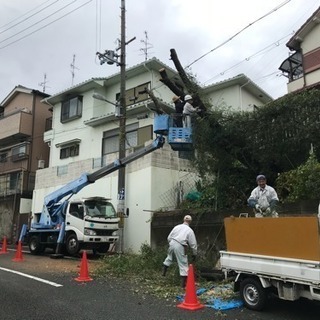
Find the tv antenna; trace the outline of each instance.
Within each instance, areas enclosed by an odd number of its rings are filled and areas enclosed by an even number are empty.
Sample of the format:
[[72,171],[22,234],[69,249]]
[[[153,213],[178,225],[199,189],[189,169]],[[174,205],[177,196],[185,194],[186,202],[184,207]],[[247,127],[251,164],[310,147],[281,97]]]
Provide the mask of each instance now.
[[80,69],[75,66],[75,60],[76,56],[77,55],[73,54],[73,59],[71,65],[70,63],[71,70],[72,80],[71,84],[73,87],[75,74],[75,69],[79,70]]
[[149,38],[148,40],[148,35],[147,31],[143,32],[145,33],[145,38],[144,40],[140,40],[140,42],[144,43],[144,48],[142,48],[139,50],[144,52],[143,53],[145,57],[145,61],[148,60],[148,54],[149,49],[153,48],[153,45],[148,42]]
[[47,75],[48,74],[44,73],[44,79],[42,83],[41,81],[38,85],[42,87],[42,92],[45,93],[47,81],[46,78],[47,80]]

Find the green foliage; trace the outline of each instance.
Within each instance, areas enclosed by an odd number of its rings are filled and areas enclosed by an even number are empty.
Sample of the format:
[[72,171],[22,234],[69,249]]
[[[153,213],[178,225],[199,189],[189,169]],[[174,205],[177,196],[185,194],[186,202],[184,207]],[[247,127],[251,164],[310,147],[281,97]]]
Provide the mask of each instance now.
[[276,182],[276,186],[280,199],[284,202],[294,202],[298,200],[318,199],[320,192],[320,164],[317,160],[314,154],[312,153],[306,162],[295,169],[283,173],[277,178]]
[[153,274],[154,270],[158,270],[160,272],[165,255],[166,257],[166,252],[164,248],[152,250],[150,246],[144,244],[141,246],[139,254],[135,254],[131,253],[111,256],[105,256],[104,263],[99,272],[110,271],[117,276],[122,275],[126,275],[135,274],[141,272],[141,270],[144,270],[144,276],[147,277]]
[[[262,173],[268,177],[268,184],[274,185],[276,179],[281,173],[289,171],[298,167],[307,160],[311,143],[314,147],[316,159],[320,157],[320,115],[319,111],[320,99],[320,91],[315,89],[296,94],[296,93],[289,94],[252,112],[233,112],[214,108],[203,118],[199,119],[194,128],[194,138],[197,154],[194,164],[203,181],[198,191],[202,192],[203,196],[200,202],[206,203],[210,198],[209,205],[216,208],[236,208],[246,205],[246,200],[251,190],[255,185],[255,178],[257,174]],[[311,185],[315,185],[317,181],[309,181]],[[300,192],[296,197],[306,196]],[[207,189],[212,195],[206,194]]]
[[[99,268],[95,270],[95,276],[99,277],[114,276],[126,279],[134,282],[138,292],[140,289],[146,294],[150,293],[164,298],[175,297],[179,294],[181,294],[179,270],[177,263],[173,263],[168,270],[166,277],[162,277],[162,270],[163,262],[167,254],[167,246],[153,249],[148,244],[142,244],[139,254],[130,253],[115,255],[109,255],[104,257]],[[200,253],[198,253],[199,258],[195,264],[195,270],[205,267],[207,268],[214,266],[214,262]],[[204,283],[205,281],[198,275],[198,281]],[[199,247],[204,247],[203,244],[199,244]],[[190,251],[187,255],[191,255]]]

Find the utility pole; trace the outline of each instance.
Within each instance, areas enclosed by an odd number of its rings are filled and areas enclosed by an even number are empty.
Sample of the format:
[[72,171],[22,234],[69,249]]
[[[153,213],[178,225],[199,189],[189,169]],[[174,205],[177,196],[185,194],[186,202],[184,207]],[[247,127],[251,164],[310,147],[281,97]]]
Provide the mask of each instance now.
[[[125,31],[125,0],[121,0],[121,28],[120,51],[120,97],[119,101],[120,105],[119,130],[119,159],[125,158],[126,153],[126,81],[125,77],[126,67],[126,54]],[[123,252],[124,225],[125,207],[125,167],[119,168],[118,177],[118,202],[117,211],[120,218],[121,236],[120,251]]]
[[[119,158],[120,160],[126,156],[126,45],[137,38],[134,37],[126,43],[126,37],[125,30],[126,26],[125,11],[125,0],[121,0],[121,31],[120,46],[115,51],[111,50],[107,50],[103,53],[98,52],[96,53],[100,61],[101,65],[105,63],[110,65],[115,64],[120,67],[120,96],[115,106],[118,111],[116,115],[119,119]],[[123,167],[118,170],[118,196],[117,213],[120,218],[120,251],[123,251],[124,220],[125,216],[125,167]],[[93,97],[110,103],[106,98],[99,94],[94,94]],[[114,52],[120,50],[120,55]],[[120,61],[116,60],[120,57]]]

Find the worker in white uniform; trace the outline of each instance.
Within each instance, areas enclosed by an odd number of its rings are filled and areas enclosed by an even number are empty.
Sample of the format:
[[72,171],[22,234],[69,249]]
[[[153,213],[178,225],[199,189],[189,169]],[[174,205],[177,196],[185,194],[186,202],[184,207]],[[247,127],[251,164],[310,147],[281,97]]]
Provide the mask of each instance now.
[[167,256],[163,263],[163,276],[165,276],[168,268],[173,262],[173,257],[175,256],[179,267],[179,271],[181,279],[181,287],[185,288],[189,268],[187,252],[189,247],[191,248],[193,261],[195,261],[197,253],[197,241],[194,232],[189,225],[191,223],[192,219],[190,215],[186,215],[183,220],[183,223],[178,225],[174,227],[170,233],[167,238],[169,245]]
[[192,125],[192,119],[191,117],[201,110],[197,107],[193,107],[193,99],[191,95],[185,95],[184,99],[185,103],[183,109],[183,127],[191,127]]
[[254,209],[255,217],[264,217],[268,216],[273,217],[278,217],[278,213],[276,211],[276,206],[279,201],[277,194],[274,188],[266,184],[266,177],[263,175],[258,175],[256,179],[258,186],[252,190],[250,197],[248,199],[248,205]]

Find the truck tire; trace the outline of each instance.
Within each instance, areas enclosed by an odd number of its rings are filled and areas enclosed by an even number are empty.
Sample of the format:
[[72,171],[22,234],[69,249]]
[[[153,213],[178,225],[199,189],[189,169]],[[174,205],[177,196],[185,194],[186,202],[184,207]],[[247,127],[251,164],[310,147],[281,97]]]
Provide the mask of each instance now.
[[34,235],[30,238],[29,243],[29,249],[31,253],[31,254],[36,255],[42,254],[44,252],[45,248],[45,246],[41,244],[40,239],[40,237],[36,235]]
[[106,243],[106,244],[101,245],[98,247],[93,249],[93,254],[96,255],[103,254],[107,253],[110,247],[110,243]]
[[244,303],[247,308],[252,310],[259,311],[263,309],[266,303],[267,299],[267,290],[263,288],[259,280],[254,278],[246,278],[240,282],[240,296]]
[[68,254],[72,256],[78,254],[80,250],[80,245],[78,240],[76,234],[72,233],[68,235],[66,242],[66,249]]

